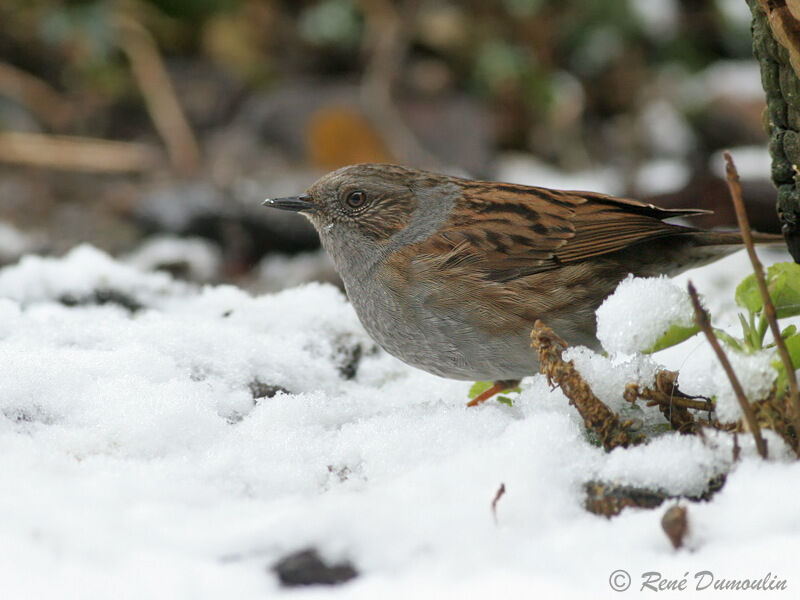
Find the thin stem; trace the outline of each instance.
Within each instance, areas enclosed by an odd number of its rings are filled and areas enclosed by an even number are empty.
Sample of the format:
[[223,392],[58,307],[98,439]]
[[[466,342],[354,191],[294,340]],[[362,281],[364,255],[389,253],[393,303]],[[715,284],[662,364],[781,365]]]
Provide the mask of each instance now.
[[132,73],[142,94],[146,106],[155,127],[165,144],[173,167],[182,174],[190,174],[196,172],[200,162],[200,149],[197,140],[180,103],[171,80],[152,34],[133,17],[120,12],[115,15],[114,23],[117,43],[130,62]]
[[710,412],[713,408],[710,401],[706,400],[699,400],[692,398],[684,398],[672,396],[673,397],[667,397],[663,400],[654,398],[650,400],[647,405],[652,406],[662,404],[701,411]]
[[732,386],[749,428],[754,438],[759,455],[763,458],[767,458],[767,450],[766,443],[761,434],[759,426],[755,418],[752,408],[747,399],[739,381],[712,328],[707,313],[700,303],[696,290],[691,282],[688,282],[688,290],[695,312],[695,320],[697,324],[704,333],[717,356]]
[[791,415],[796,437],[800,435],[800,393],[794,367],[781,333],[777,320],[777,316],[775,308],[768,291],[762,265],[755,252],[752,234],[744,206],[741,187],[738,173],[729,152],[725,151],[726,169],[727,180],[743,240],[747,249],[764,306],[764,313],[771,329],[779,355],[784,366],[789,384],[788,411]]

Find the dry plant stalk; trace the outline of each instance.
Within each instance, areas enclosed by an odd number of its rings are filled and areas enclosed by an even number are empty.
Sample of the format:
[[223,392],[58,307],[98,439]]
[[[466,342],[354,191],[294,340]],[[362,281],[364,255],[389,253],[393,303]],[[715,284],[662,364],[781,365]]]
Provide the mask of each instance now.
[[765,315],[774,338],[777,350],[785,368],[789,385],[789,393],[786,398],[788,410],[786,412],[791,416],[795,431],[800,437],[800,393],[794,367],[781,333],[777,320],[777,313],[768,291],[762,265],[755,251],[752,235],[742,196],[742,192],[738,173],[730,153],[725,150],[724,155],[726,162],[726,176],[740,229],[752,266],[763,304]]
[[567,347],[567,343],[541,321],[537,319],[531,334],[533,348],[537,350],[540,372],[546,376],[550,385],[558,385],[583,418],[586,427],[598,435],[604,448],[608,451],[618,446],[626,447],[644,442],[643,434],[631,431],[631,421],[620,422],[619,417],[614,413],[598,398],[594,394],[588,384],[577,371],[572,361],[566,362],[562,359],[562,353]]
[[695,397],[688,396],[679,390],[677,384],[678,372],[663,370],[656,372],[654,387],[641,387],[634,383],[630,383],[626,386],[623,398],[632,404],[639,399],[647,400],[647,406],[657,406],[661,412],[669,421],[673,429],[683,433],[697,433],[698,429],[702,424],[697,422],[689,409],[705,411],[710,414],[713,409],[712,403],[707,399],[699,400]]
[[438,159],[426,149],[406,122],[395,103],[393,91],[395,82],[411,45],[414,23],[419,7],[419,0],[405,0],[399,3],[388,0],[358,0],[367,24],[367,41],[365,45],[369,55],[361,86],[362,100],[374,125],[380,132],[392,155],[412,164],[424,164],[430,167],[440,166]]
[[762,436],[751,406],[748,401],[739,381],[713,330],[707,313],[700,303],[696,290],[691,282],[688,282],[688,290],[695,312],[695,321],[705,335],[718,358],[733,388],[748,427],[754,438],[759,455],[763,458],[767,458],[767,450],[766,443]]
[[43,122],[49,127],[58,130],[63,129],[69,122],[75,114],[75,107],[63,96],[44,81],[6,62],[0,62],[0,94],[8,96],[28,108]]
[[155,41],[150,33],[134,18],[121,14],[117,14],[115,23],[119,36],[119,45],[130,62],[132,70],[156,129],[164,141],[173,167],[180,173],[189,174],[196,171],[200,160],[200,150],[193,132],[185,116],[160,55]]
[[762,428],[769,429],[780,435],[789,447],[793,448],[796,453],[800,454],[800,447],[798,447],[798,440],[796,435],[794,435],[795,430],[786,414],[787,406],[785,402],[778,402],[773,392],[767,399],[754,402],[752,406],[756,420]]
[[2,132],[0,136],[0,162],[66,170],[97,172],[136,172],[149,170],[157,165],[161,156],[159,149],[138,143],[123,142],[73,136],[62,136],[17,132]]

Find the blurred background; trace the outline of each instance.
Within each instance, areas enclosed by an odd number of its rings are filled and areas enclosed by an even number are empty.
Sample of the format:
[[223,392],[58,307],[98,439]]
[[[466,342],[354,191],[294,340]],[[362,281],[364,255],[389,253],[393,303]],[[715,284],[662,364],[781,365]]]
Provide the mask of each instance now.
[[667,206],[696,206],[716,211],[694,222],[704,226],[733,226],[735,221],[724,182],[721,149],[731,149],[742,176],[753,227],[763,231],[778,231],[762,115],[764,98],[757,65],[751,54],[750,13],[745,0],[261,0],[144,0],[128,1],[4,0],[0,5],[0,265],[15,262],[24,253],[59,254],[80,243],[91,243],[126,262],[199,282],[231,281],[261,293],[315,279],[337,281],[313,231],[301,216],[260,208],[263,198],[299,194],[321,174],[343,165],[367,161],[396,162],[459,175],[632,196]]

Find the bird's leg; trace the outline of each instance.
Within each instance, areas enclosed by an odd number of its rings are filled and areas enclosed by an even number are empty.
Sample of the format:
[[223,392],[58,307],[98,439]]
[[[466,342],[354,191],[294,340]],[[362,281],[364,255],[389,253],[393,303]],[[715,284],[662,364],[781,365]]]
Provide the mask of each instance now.
[[516,388],[519,384],[521,380],[499,380],[494,382],[492,386],[468,402],[466,406],[471,407],[478,406],[495,395],[511,389]]

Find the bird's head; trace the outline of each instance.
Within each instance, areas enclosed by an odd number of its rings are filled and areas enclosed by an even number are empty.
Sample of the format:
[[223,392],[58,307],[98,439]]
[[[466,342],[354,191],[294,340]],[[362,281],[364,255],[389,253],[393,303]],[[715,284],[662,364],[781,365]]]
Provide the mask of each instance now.
[[460,192],[450,177],[390,164],[358,164],[342,168],[325,175],[299,196],[265,200],[264,206],[299,212],[310,219],[341,273],[341,260],[348,254],[348,262],[355,260],[368,260],[370,256],[379,255],[397,247],[425,239],[446,220],[455,199]]

